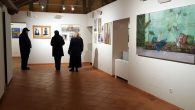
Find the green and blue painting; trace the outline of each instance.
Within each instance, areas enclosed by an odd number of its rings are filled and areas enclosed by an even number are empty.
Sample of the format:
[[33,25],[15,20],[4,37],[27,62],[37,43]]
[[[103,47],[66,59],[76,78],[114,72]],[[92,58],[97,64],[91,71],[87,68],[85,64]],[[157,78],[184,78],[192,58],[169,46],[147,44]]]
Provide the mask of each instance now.
[[143,56],[162,59],[173,61],[183,62],[184,63],[195,64],[195,56],[194,58],[195,52],[195,5],[189,5],[191,6],[187,6],[156,12],[139,15],[137,17],[137,54],[141,56]]

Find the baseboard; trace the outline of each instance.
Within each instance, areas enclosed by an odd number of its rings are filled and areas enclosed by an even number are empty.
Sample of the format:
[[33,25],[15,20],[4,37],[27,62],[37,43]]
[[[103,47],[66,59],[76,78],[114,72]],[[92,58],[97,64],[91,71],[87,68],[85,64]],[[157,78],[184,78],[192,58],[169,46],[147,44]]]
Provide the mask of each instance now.
[[164,100],[159,98],[159,97],[153,95],[147,92],[132,85],[128,83],[129,87],[134,90],[143,95],[147,97],[151,100],[156,100],[156,99],[161,101],[166,104],[173,105],[175,107],[179,108],[180,110],[184,110],[184,109],[177,106]]

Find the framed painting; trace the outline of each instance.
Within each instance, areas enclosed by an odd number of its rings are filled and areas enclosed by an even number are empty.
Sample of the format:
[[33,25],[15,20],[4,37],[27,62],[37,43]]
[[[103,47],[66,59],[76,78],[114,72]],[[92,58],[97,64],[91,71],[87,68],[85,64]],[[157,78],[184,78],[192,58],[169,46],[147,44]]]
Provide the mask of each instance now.
[[111,33],[112,23],[111,22],[109,23],[105,23],[104,26],[104,43],[107,44],[111,45]]
[[11,23],[11,34],[12,38],[19,38],[19,36],[21,33],[24,27],[25,28],[26,27],[26,23]]
[[42,36],[42,28],[43,27],[34,25],[33,28],[33,38],[41,38]]
[[64,33],[77,32],[81,31],[80,30],[80,26],[75,24],[64,24],[62,25],[61,26],[61,32]]
[[65,41],[69,40],[68,39],[68,35],[67,34],[63,34],[62,36]]
[[33,25],[33,38],[38,39],[50,39],[51,37],[51,26],[45,26],[37,25]]
[[195,64],[195,23],[194,18],[195,20],[195,15],[194,11],[195,9],[195,5],[189,5],[191,6],[187,6],[156,12],[139,15],[137,17],[137,55],[142,56],[154,58],[166,60],[180,62],[182,63]]
[[75,37],[75,33],[74,32],[70,32],[72,33],[69,33],[69,40],[71,40],[71,38]]
[[42,28],[42,38],[46,39],[50,39],[51,37],[51,26],[42,26],[41,30]]
[[19,38],[20,32],[21,34],[20,28],[11,28],[12,30],[12,38]]
[[97,18],[95,18],[94,21],[94,27],[93,25],[94,32],[97,32]]
[[101,33],[102,31],[102,22],[101,18],[98,18],[98,33]]

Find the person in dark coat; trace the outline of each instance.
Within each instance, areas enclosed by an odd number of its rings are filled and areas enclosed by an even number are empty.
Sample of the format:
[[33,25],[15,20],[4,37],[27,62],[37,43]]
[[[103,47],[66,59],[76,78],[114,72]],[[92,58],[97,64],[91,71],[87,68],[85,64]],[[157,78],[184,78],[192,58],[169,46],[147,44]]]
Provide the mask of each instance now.
[[71,38],[70,44],[69,47],[68,54],[70,55],[69,68],[71,68],[70,71],[74,71],[74,67],[76,70],[76,72],[78,72],[78,68],[82,66],[81,61],[81,56],[83,49],[83,40],[80,36],[78,32],[76,36],[76,37]]
[[52,49],[52,55],[54,58],[55,62],[55,66],[56,70],[60,70],[61,64],[61,58],[63,55],[64,57],[63,46],[65,43],[62,37],[62,36],[59,35],[59,31],[56,30],[54,33],[56,34],[52,37],[51,42],[52,43],[50,43],[53,48]]
[[28,31],[31,31],[27,28],[24,28],[22,32],[19,37],[19,44],[20,48],[21,60],[21,69],[24,70],[28,70],[31,68],[27,67],[27,66],[30,53],[31,46],[32,48],[31,42],[28,35]]

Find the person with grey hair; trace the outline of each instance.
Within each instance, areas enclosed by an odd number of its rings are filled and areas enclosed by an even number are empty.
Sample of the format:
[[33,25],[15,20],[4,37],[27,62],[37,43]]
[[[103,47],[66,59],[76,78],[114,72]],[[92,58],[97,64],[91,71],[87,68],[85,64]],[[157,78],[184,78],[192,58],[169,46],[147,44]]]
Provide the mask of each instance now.
[[78,72],[78,68],[82,66],[81,61],[81,56],[83,49],[83,40],[80,36],[78,32],[76,36],[76,37],[71,38],[70,44],[69,47],[68,54],[70,55],[69,68],[72,68],[68,71],[72,71],[73,72],[75,68],[77,73]]

